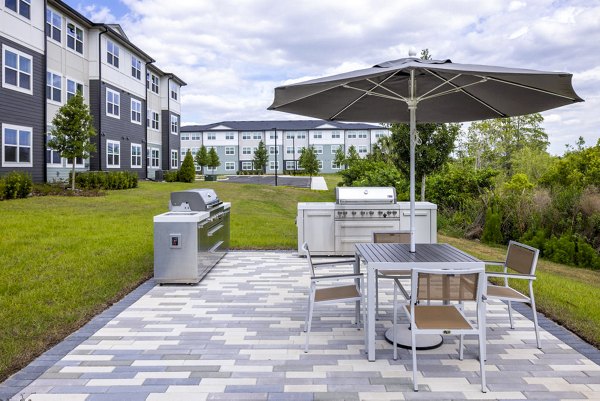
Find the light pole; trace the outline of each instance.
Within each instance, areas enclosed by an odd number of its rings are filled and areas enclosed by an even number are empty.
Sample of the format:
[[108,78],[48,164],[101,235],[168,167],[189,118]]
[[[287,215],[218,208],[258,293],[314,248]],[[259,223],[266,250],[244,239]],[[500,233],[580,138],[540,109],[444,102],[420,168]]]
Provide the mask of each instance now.
[[278,178],[277,173],[278,175],[278,166],[277,153],[278,155],[277,148],[277,132],[276,128],[274,128],[275,146],[275,186],[278,186],[278,181],[277,183]]

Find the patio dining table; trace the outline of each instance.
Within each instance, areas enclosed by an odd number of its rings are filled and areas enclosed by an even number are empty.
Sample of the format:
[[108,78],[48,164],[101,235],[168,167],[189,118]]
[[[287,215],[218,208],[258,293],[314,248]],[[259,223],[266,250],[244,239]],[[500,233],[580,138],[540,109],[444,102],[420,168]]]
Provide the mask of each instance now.
[[[407,270],[417,267],[435,269],[456,269],[485,268],[484,262],[448,244],[443,243],[425,244],[416,244],[415,252],[410,252],[410,244],[372,243],[364,243],[355,245],[355,263],[354,267],[355,273],[359,273],[361,269],[361,264],[366,265],[367,277],[367,328],[366,332],[368,360],[373,362],[376,358],[375,351],[375,320],[376,316],[375,299],[377,271],[394,270]],[[485,317],[485,308],[483,312]],[[481,340],[485,342],[485,338]]]

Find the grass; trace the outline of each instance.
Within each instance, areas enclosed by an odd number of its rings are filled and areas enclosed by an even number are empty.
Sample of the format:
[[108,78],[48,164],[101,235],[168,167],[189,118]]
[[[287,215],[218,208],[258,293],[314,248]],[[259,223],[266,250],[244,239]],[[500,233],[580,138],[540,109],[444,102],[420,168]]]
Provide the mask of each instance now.
[[[214,188],[222,200],[232,201],[231,228],[231,247],[237,249],[295,249],[297,245],[296,211],[298,201],[335,201],[334,187],[340,178],[334,174],[324,178],[331,190],[321,192],[304,189],[218,182],[200,182],[191,184],[141,182],[138,189],[119,191],[108,191],[106,196],[89,198],[50,196],[0,202],[0,381],[24,366],[42,352],[61,340],[151,276],[153,272],[153,216],[167,210],[170,191],[202,187]],[[597,294],[600,283],[600,273],[568,267],[542,261],[535,286],[539,309],[596,345],[600,344],[600,299]],[[449,242],[483,259],[501,259],[504,255],[505,249],[488,247],[475,242],[440,236],[439,242]]]

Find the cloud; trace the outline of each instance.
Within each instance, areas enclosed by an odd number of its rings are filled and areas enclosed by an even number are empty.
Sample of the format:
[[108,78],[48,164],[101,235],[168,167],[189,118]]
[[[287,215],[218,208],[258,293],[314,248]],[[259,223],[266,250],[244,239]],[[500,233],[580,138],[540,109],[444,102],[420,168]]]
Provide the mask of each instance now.
[[[125,10],[117,20],[122,24],[130,39],[154,58],[161,69],[175,73],[189,84],[182,90],[183,120],[208,123],[229,119],[282,119],[299,117],[266,110],[272,100],[274,87],[299,81],[371,66],[383,61],[406,57],[409,48],[428,49],[434,58],[449,58],[455,62],[508,66],[574,73],[573,85],[586,102],[547,112],[545,126],[551,141],[551,151],[561,154],[565,142],[582,134],[588,143],[596,143],[599,119],[597,94],[600,90],[600,70],[597,60],[600,49],[600,4],[594,1],[574,0],[567,2],[547,0],[512,1],[494,0],[475,2],[464,0],[449,2],[426,0],[416,2],[377,0],[299,0],[292,2],[272,0],[237,1],[233,0],[177,0],[121,0]],[[106,7],[92,6],[87,14],[111,20],[115,17]]]

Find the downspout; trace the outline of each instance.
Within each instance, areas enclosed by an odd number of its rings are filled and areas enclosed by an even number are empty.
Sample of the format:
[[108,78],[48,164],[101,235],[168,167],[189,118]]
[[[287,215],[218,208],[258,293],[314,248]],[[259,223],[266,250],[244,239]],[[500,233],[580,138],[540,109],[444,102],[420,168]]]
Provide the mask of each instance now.
[[148,146],[149,148],[148,141],[148,117],[149,119],[148,112],[148,89],[149,91],[148,84],[148,65],[153,63],[156,61],[145,62],[145,67],[146,77],[145,75],[146,83],[143,85],[146,87],[145,94],[145,110],[146,118],[145,141],[145,150],[146,154],[145,178],[148,179]]
[[168,75],[167,86],[167,109],[168,113],[167,130],[167,150],[169,170],[171,170],[172,167],[170,142],[171,128],[171,122],[170,99],[170,80],[172,79],[172,75]]
[[98,72],[99,84],[98,121],[98,171],[102,171],[101,162],[102,164],[102,151],[101,153],[102,145],[102,117],[101,113],[102,105],[102,65],[101,58],[102,52],[101,39],[102,35],[108,32],[108,28],[104,26],[104,32],[100,32],[99,36],[98,49]]
[[[41,97],[43,102],[43,123],[42,127],[43,137],[43,182],[46,183],[48,179],[47,172],[48,167],[47,166],[48,161],[47,158],[47,146],[48,134],[47,130],[48,126],[47,119],[47,102],[45,94],[44,96],[45,89],[45,85]],[[47,38],[45,33],[44,34],[44,41],[43,68],[43,74],[47,76]],[[44,1],[44,18],[46,18],[47,8],[47,1]],[[45,22],[44,23],[44,32],[45,32]],[[33,161],[33,153],[31,156]]]

